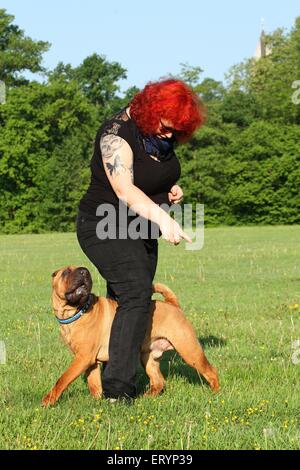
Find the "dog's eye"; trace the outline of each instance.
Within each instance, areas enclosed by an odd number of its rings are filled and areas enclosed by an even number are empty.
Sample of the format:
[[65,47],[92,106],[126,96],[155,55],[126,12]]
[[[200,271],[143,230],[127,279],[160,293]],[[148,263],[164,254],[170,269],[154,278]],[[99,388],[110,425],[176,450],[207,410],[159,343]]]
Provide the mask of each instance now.
[[68,268],[64,270],[62,274],[62,276],[65,276],[71,273],[71,269],[69,268]]

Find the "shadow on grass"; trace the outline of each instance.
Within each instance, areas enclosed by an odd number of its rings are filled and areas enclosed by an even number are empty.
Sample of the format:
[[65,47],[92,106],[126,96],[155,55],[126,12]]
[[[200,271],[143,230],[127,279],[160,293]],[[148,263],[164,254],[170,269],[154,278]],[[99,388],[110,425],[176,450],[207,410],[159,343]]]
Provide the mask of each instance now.
[[203,338],[198,338],[200,342],[204,349],[207,347],[211,348],[222,347],[226,346],[227,345],[227,341],[223,338],[219,338],[213,335],[208,336]]
[[[164,353],[160,362],[160,368],[162,373],[166,380],[176,376],[180,376],[186,379],[189,383],[197,385],[204,385],[209,386],[205,379],[197,373],[197,371],[192,367],[186,364],[176,351],[170,351]],[[212,335],[202,338],[198,338],[205,351],[208,348],[218,348],[226,346],[227,342],[223,338],[219,338]],[[138,393],[141,394],[145,391],[149,383],[148,377],[142,368],[140,368],[138,376]],[[210,361],[209,356],[208,359]]]

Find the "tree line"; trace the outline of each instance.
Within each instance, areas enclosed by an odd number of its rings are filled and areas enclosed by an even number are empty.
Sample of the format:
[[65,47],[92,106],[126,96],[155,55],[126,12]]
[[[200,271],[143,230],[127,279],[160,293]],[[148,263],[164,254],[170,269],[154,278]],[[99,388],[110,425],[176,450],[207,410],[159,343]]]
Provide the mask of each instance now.
[[[96,132],[102,122],[129,102],[138,89],[131,86],[121,98],[118,82],[126,77],[126,71],[120,63],[108,61],[106,57],[95,53],[88,57],[77,67],[59,62],[54,70],[45,70],[42,65],[43,54],[51,47],[48,42],[31,40],[14,22],[14,17],[0,8],[0,80],[6,84],[6,96],[0,107],[0,233],[38,233],[52,231],[73,231],[78,204],[89,183],[90,175],[89,166]],[[269,54],[259,59],[248,59],[229,70],[224,83],[208,78],[202,79],[202,68],[182,64],[181,73],[177,77],[187,82],[201,97],[207,108],[206,123],[188,144],[178,147],[176,151],[182,166],[181,184],[185,192],[185,203],[203,203],[205,207],[205,220],[208,225],[275,224],[296,224],[300,222],[300,197],[298,191],[300,184],[300,18],[296,18],[294,27],[289,31],[279,29],[264,37]],[[42,74],[42,81],[28,78],[29,72]]]

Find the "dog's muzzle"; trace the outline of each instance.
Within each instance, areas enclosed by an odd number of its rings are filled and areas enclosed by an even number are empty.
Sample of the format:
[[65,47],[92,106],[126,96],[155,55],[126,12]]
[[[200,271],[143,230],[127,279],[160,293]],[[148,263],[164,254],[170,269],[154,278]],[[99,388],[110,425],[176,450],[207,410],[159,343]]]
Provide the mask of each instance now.
[[67,274],[68,278],[68,288],[65,293],[65,297],[68,303],[72,305],[80,305],[87,301],[86,300],[91,292],[92,286],[92,281],[91,276],[88,270],[82,267],[77,268],[69,274]]

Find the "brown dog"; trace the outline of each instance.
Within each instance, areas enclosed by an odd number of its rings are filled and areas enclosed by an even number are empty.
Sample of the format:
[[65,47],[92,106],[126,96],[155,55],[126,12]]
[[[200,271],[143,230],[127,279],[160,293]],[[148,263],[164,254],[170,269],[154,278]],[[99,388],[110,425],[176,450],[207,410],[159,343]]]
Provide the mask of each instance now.
[[[90,274],[86,268],[70,266],[60,269],[52,274],[52,283],[53,291],[52,296],[54,312],[58,319],[67,322],[74,319],[74,315],[81,309],[78,320],[68,324],[61,324],[61,334],[75,356],[71,365],[60,378],[52,389],[41,401],[44,406],[53,405],[68,386],[82,373],[86,371],[88,386],[91,394],[96,398],[100,398],[102,394],[102,388],[100,374],[100,363],[108,361],[108,348],[111,326],[116,310],[117,302],[111,299],[91,295],[92,282]],[[217,370],[208,361],[198,341],[193,327],[182,311],[175,295],[170,289],[162,284],[155,284],[152,291],[164,295],[165,301],[155,300],[151,302],[151,308],[149,324],[141,350],[141,361],[150,380],[150,388],[147,395],[157,395],[163,390],[165,381],[160,369],[159,360],[165,351],[175,349],[187,364],[195,368],[208,382],[212,390],[219,391],[219,386]]]

